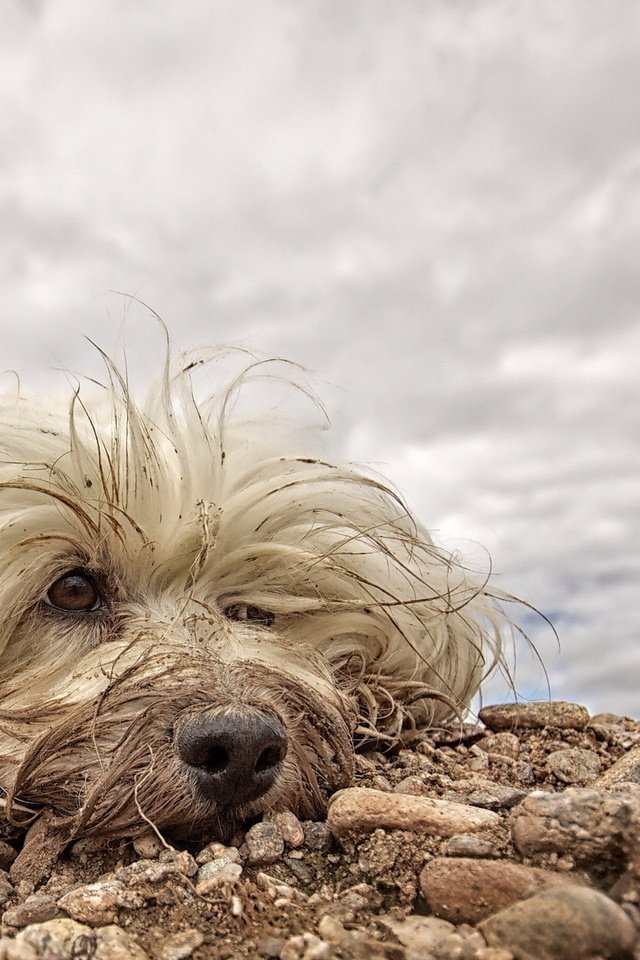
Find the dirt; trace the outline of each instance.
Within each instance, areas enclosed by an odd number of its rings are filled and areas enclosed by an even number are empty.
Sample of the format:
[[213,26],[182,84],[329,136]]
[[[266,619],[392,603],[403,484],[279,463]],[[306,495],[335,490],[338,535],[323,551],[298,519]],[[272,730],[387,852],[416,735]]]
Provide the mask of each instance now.
[[[585,941],[561,954],[567,957],[640,957],[636,943],[640,910],[638,875],[640,788],[633,757],[640,741],[640,722],[613,715],[568,719],[569,726],[529,724],[524,712],[504,730],[489,710],[484,723],[456,724],[412,736],[401,748],[359,754],[355,786],[369,790],[380,820],[361,827],[356,823],[329,816],[327,824],[300,824],[295,817],[271,817],[267,826],[249,826],[228,848],[214,842],[201,850],[176,851],[155,836],[105,845],[79,840],[36,882],[9,868],[24,839],[5,824],[0,856],[1,960],[65,960],[72,957],[219,960],[263,957],[284,960],[431,960],[502,960],[556,957],[551,938],[535,947],[524,913],[506,926],[520,931],[525,947],[490,919],[534,896],[568,885],[600,895],[581,921],[578,907],[572,910]],[[423,804],[427,815],[464,816],[468,807],[494,812],[480,826],[440,829],[421,826],[419,831],[384,826],[397,807],[411,815],[412,803]],[[564,797],[570,809],[566,825],[558,813],[547,814],[537,791]],[[612,911],[605,940],[589,918],[601,906]],[[500,869],[500,864],[518,865],[518,870]]]

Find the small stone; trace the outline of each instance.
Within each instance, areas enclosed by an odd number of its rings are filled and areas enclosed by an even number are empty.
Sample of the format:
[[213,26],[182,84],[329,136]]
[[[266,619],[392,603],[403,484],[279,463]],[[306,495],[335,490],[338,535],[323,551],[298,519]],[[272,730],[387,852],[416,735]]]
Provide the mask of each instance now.
[[24,903],[16,905],[7,909],[2,916],[2,922],[8,926],[17,927],[24,927],[31,924],[39,924],[53,919],[59,916],[60,912],[55,900],[51,897],[43,894],[35,894],[28,897]]
[[177,933],[164,936],[161,944],[155,951],[155,960],[183,960],[192,956],[194,950],[201,946],[204,941],[204,935],[199,931],[190,927],[189,929]]
[[192,855],[186,851],[169,850],[165,849],[160,855],[160,861],[164,863],[170,863],[175,864],[178,872],[182,875],[188,877],[192,877],[196,875],[198,869],[198,865]]
[[177,864],[173,862],[162,862],[142,859],[116,870],[116,878],[126,882],[131,885],[136,885],[142,883],[158,884],[180,873]]
[[472,805],[494,810],[512,808],[524,799],[526,792],[520,789],[482,779],[478,783],[466,796],[467,803]]
[[379,791],[356,787],[338,791],[331,799],[327,819],[331,831],[338,837],[356,833],[370,833],[379,828],[404,830],[443,837],[490,828],[500,823],[499,815],[491,811],[454,802],[415,796],[383,793]]
[[438,917],[457,924],[464,923],[475,924],[499,910],[548,886],[567,883],[569,878],[548,870],[502,861],[465,858],[439,858],[432,859],[424,868],[420,877],[421,890],[431,913]]
[[256,948],[259,956],[266,958],[279,958],[285,942],[283,938],[268,936],[261,939],[258,943]]
[[584,729],[589,722],[590,716],[585,707],[575,703],[562,701],[541,701],[526,703],[508,703],[484,707],[479,712],[479,717],[486,726],[494,732],[507,731],[518,729],[541,729],[549,726],[561,729]]
[[255,866],[273,864],[281,858],[284,852],[284,839],[277,825],[271,822],[261,822],[251,827],[247,832],[245,838],[248,863]]
[[551,773],[564,783],[571,784],[585,785],[595,780],[601,770],[601,761],[597,754],[584,749],[576,748],[567,748],[551,752],[547,758],[547,766]]
[[150,832],[137,837],[133,841],[133,848],[138,856],[147,859],[157,859],[165,848],[164,845],[154,832]]
[[475,951],[471,946],[466,943],[464,938],[459,933],[455,932],[446,937],[437,947],[434,955],[440,960],[475,960]]
[[447,842],[446,847],[446,851],[447,855],[457,857],[488,858],[497,856],[497,852],[495,846],[492,842],[481,835],[473,834],[460,834],[450,838]]
[[631,950],[636,939],[634,924],[615,902],[596,890],[572,885],[567,885],[539,893],[515,904],[485,920],[479,927],[489,946],[506,948],[521,960],[583,960],[588,957],[608,958]]
[[296,889],[278,878],[272,877],[263,872],[259,872],[256,877],[256,881],[261,888],[268,892],[272,898],[280,897],[286,900],[294,899],[298,893]]
[[230,911],[232,916],[237,917],[241,916],[244,911],[244,905],[241,899],[236,895],[232,895],[230,899]]
[[114,925],[102,927],[96,931],[96,949],[93,960],[149,960],[148,955],[132,937],[119,927]]
[[212,842],[199,851],[195,858],[198,865],[202,865],[213,860],[223,859],[227,862],[240,862],[240,856],[239,849],[234,846],[226,846],[219,842]]
[[336,944],[341,942],[346,933],[343,923],[336,917],[327,914],[318,922],[318,932],[321,938],[325,941]]
[[328,960],[333,955],[331,945],[323,941],[320,941],[316,944],[307,944],[304,955],[304,960]]
[[332,832],[328,824],[323,822],[306,821],[303,823],[304,837],[304,844],[306,848],[320,852],[326,853],[330,850],[333,844],[333,839]]
[[196,878],[195,886],[196,892],[200,895],[206,895],[217,889],[226,883],[235,884],[241,877],[243,869],[241,864],[220,858],[204,864],[199,868]]
[[7,960],[26,960],[32,957],[36,960],[43,958],[50,960],[64,960],[68,957],[93,957],[95,953],[95,933],[88,927],[66,918],[61,918],[39,923],[31,924],[18,934],[6,954]]
[[93,926],[101,926],[105,924],[111,924],[116,920],[121,900],[125,890],[124,884],[117,880],[108,880],[79,887],[66,894],[58,900],[58,905],[75,920],[87,923]]
[[640,743],[632,748],[603,773],[596,782],[595,786],[602,787],[608,787],[616,784],[622,782],[640,783]]
[[9,880],[6,875],[0,875],[0,906],[4,905],[15,893],[15,889]]
[[302,960],[305,952],[305,943],[303,935],[297,935],[287,939],[282,946],[279,954],[280,960]]
[[297,816],[291,811],[280,811],[274,814],[273,819],[279,830],[287,846],[291,848],[297,848],[303,845],[305,837],[303,828],[301,823]]
[[518,737],[511,733],[507,732],[496,733],[492,736],[487,736],[478,742],[477,746],[486,753],[517,759],[520,752],[520,742]]
[[17,852],[11,844],[0,840],[0,870],[8,870],[11,865],[17,857]]
[[392,931],[407,950],[407,957],[427,957],[431,954],[455,931],[455,927],[447,921],[439,918],[412,914],[401,920],[382,915],[377,919]]

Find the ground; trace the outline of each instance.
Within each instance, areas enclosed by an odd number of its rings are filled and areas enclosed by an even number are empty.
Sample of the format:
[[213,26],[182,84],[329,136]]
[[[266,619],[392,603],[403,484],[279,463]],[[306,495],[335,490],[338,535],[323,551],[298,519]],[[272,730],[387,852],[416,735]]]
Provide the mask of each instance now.
[[24,838],[6,825],[0,849],[0,901],[3,905],[0,960],[65,960],[69,958],[177,960],[224,960],[262,957],[283,960],[544,960],[618,957],[638,960],[640,832],[640,723],[608,713],[591,718],[579,705],[550,703],[486,709],[477,723],[456,724],[412,736],[401,748],[359,754],[355,786],[334,796],[326,822],[300,823],[294,815],[281,812],[247,828],[228,846],[213,842],[201,849],[175,850],[152,833],[134,843],[79,840],[50,867],[43,854],[40,871],[12,864]]

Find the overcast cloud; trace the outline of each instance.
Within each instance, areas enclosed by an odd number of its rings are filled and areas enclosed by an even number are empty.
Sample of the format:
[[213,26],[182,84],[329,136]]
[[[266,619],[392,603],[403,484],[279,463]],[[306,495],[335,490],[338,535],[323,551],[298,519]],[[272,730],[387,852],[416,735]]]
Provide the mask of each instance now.
[[[579,700],[592,709],[640,715],[638,379],[640,279],[640,7],[636,1],[386,0],[7,0],[0,13],[0,236],[2,243],[1,367],[19,369],[27,383],[57,379],[48,368],[98,369],[82,333],[113,349],[126,309],[110,289],[137,294],[163,316],[180,348],[228,339],[297,360],[313,370],[335,427],[334,451],[386,473],[439,538],[486,564],[477,543],[487,546],[502,585],[550,615],[561,638],[559,655],[550,631],[528,614],[523,621],[546,661],[553,697]],[[132,362],[143,380],[163,341],[142,311],[133,311],[127,329]],[[519,652],[518,687],[525,696],[546,696],[543,676],[524,649]],[[496,680],[487,696],[506,697],[506,686]]]

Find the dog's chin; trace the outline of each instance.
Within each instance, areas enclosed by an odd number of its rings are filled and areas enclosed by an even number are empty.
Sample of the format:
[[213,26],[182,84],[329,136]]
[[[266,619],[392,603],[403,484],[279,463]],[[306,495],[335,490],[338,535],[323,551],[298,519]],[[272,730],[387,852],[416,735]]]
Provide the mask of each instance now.
[[[204,672],[207,661],[181,656],[160,668],[152,656],[133,665],[111,681],[96,704],[93,700],[36,718],[42,732],[33,741],[19,765],[8,800],[51,811],[70,838],[84,836],[134,836],[153,827],[165,834],[186,839],[218,838],[228,841],[243,823],[270,810],[291,809],[310,819],[322,815],[329,794],[352,781],[354,761],[352,738],[344,713],[305,685],[272,669],[254,666],[250,672],[238,666],[227,672],[226,681],[234,686],[235,704],[220,705],[219,692],[212,691],[211,675]],[[217,792],[215,775],[204,776],[185,760],[179,732],[195,721],[257,714],[272,717],[287,747],[272,759],[267,785],[230,787]],[[13,818],[20,821],[17,804]]]

